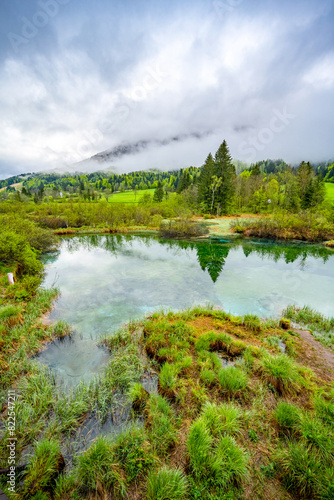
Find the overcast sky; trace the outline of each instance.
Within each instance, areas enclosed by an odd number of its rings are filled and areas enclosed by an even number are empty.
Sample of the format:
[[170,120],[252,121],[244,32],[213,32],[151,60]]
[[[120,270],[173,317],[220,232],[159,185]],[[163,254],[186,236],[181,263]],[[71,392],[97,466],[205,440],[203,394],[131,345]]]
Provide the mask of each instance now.
[[[92,0],[0,0],[0,177],[70,165],[114,146],[141,141],[155,141],[139,154],[123,158],[116,166],[121,170],[156,167],[166,169],[202,164],[210,151],[214,152],[225,138],[233,157],[248,162],[269,158],[282,158],[289,162],[326,160],[334,157],[334,0]],[[180,135],[180,140],[161,147],[156,141],[166,141]]]

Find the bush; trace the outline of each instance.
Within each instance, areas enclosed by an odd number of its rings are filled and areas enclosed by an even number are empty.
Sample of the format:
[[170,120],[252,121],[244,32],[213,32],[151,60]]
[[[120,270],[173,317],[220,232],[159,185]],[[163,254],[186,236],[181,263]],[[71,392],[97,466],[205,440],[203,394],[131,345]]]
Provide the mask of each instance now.
[[231,223],[232,229],[238,228],[247,236],[255,236],[265,238],[290,240],[295,239],[313,241],[323,241],[333,238],[334,234],[334,225],[330,218],[329,213],[325,211],[321,212],[317,211],[307,210],[302,211],[296,214],[292,214],[287,211],[277,211],[269,216],[265,216],[255,219],[241,222],[237,220]]
[[30,246],[25,237],[17,234],[13,231],[5,231],[0,233],[0,260],[7,263],[17,262],[19,264],[17,272],[25,274],[37,274],[42,272],[42,264],[38,261],[36,252]]

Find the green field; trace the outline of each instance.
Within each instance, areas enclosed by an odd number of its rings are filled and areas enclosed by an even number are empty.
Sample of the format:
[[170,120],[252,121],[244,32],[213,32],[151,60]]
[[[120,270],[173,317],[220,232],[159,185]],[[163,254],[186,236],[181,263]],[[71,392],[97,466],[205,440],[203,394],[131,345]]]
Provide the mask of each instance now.
[[326,183],[325,186],[326,184],[327,195],[330,200],[334,202],[334,183]]
[[110,195],[109,200],[109,202],[114,203],[138,203],[140,199],[141,198],[142,198],[144,194],[149,194],[153,197],[155,189],[148,189],[146,190],[138,190],[136,196],[134,191],[133,190],[129,191],[121,192]]
[[[150,194],[153,199],[153,197],[155,189],[147,189],[145,190],[138,190],[136,194],[136,196],[134,190],[116,193],[115,193],[109,196],[109,203],[138,203],[142,197],[146,194]],[[169,197],[175,195],[175,193],[169,193]]]

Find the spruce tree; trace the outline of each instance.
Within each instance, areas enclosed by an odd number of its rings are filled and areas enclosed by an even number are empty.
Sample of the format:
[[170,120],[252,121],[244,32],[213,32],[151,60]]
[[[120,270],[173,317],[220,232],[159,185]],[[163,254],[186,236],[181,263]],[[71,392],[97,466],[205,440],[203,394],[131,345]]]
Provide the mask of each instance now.
[[236,186],[236,171],[232,161],[225,139],[217,151],[215,157],[215,174],[217,177],[222,179],[221,185],[217,190],[215,206],[217,207],[217,212],[220,208],[221,213],[227,214],[234,206]]
[[199,180],[198,189],[198,199],[202,209],[205,212],[209,212],[211,208],[212,192],[211,186],[212,184],[212,178],[215,173],[215,165],[214,160],[211,153],[210,153],[201,169]]
[[157,202],[161,202],[163,199],[164,194],[163,187],[161,181],[158,181],[158,184],[156,189],[155,190],[153,197],[153,201]]

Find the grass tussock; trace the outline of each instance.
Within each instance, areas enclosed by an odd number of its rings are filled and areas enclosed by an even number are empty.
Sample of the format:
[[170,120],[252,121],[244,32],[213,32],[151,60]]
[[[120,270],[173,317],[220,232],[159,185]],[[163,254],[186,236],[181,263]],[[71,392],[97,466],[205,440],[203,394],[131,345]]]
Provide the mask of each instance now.
[[290,306],[282,313],[289,319],[308,328],[316,339],[326,347],[334,349],[334,317],[327,317],[308,306],[304,306],[302,309],[295,306]]
[[153,472],[149,475],[147,483],[147,500],[186,500],[188,497],[188,493],[189,487],[187,478],[181,470],[171,468],[164,466],[157,472]]
[[[17,385],[20,396],[16,406],[17,414],[16,428],[18,457],[28,447],[34,446],[25,482],[20,485],[21,498],[45,498],[49,500],[123,498],[134,495],[139,499],[177,499],[256,498],[270,490],[279,498],[331,498],[333,490],[333,434],[334,406],[333,391],[326,385],[318,386],[316,377],[307,367],[297,364],[290,355],[280,353],[278,347],[281,340],[298,348],[296,337],[277,322],[263,322],[252,316],[237,318],[211,308],[198,307],[177,313],[158,311],[141,322],[130,324],[102,342],[110,349],[110,361],[104,373],[88,386],[83,383],[68,395],[59,392],[50,374],[27,362],[24,373]],[[78,429],[92,417],[101,422],[123,422],[123,412],[130,425],[111,438],[100,437],[88,443],[74,458],[71,470],[61,471],[65,443],[71,442]],[[3,315],[4,322],[19,312],[25,321],[10,328],[20,332],[26,321],[26,309],[34,318],[48,301],[46,296],[37,306],[34,299],[26,306],[11,310]],[[149,373],[154,373],[157,389],[149,389],[144,383]],[[69,331],[66,324],[58,324],[57,335]],[[6,432],[0,444],[1,455],[5,455]],[[0,486],[5,490],[4,477],[0,476]]]

